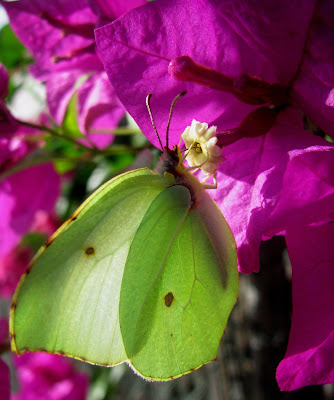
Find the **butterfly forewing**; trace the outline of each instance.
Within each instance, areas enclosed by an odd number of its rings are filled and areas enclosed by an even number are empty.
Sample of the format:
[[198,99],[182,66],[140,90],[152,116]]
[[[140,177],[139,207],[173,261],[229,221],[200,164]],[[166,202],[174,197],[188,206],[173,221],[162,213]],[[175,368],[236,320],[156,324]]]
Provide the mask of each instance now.
[[159,176],[147,169],[143,169],[124,174],[107,183],[87,200],[67,223],[56,233],[33,261],[32,266],[23,277],[15,294],[11,312],[11,326],[12,346],[18,353],[41,350],[53,353],[62,353],[94,363],[108,365],[114,365],[126,360],[119,324],[119,296],[124,267],[131,242],[146,212],[154,198],[171,183],[168,178]]

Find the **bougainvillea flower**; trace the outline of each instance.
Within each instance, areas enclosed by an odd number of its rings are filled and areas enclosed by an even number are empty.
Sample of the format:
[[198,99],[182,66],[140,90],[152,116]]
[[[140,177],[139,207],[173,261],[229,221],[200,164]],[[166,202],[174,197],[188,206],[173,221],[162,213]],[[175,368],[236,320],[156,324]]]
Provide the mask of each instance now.
[[[4,400],[9,400],[10,398],[10,372],[8,367],[6,363],[1,359],[0,360],[0,398]],[[7,318],[1,318],[0,321],[0,346],[8,344],[9,340],[9,337],[8,322]]]
[[[175,108],[172,121],[170,143],[178,143],[180,135],[193,119],[215,124],[218,131],[231,128],[233,119],[238,126],[255,106],[239,99],[228,90],[230,81],[240,82],[240,77],[255,76],[271,84],[278,82],[292,91],[289,101],[294,105],[299,105],[294,94],[294,82],[299,80],[300,63],[304,60],[303,54],[307,30],[317,26],[317,18],[313,19],[314,3],[309,1],[303,3],[304,13],[300,13],[299,4],[292,1],[268,3],[264,7],[262,2],[252,1],[242,4],[211,0],[206,2],[182,0],[167,1],[160,0],[131,11],[112,23],[96,30],[97,44],[108,75],[125,106],[140,125],[144,133],[153,143],[157,143],[145,105],[144,99],[149,92],[153,92],[151,107],[159,131],[164,132],[171,100],[185,88],[188,93],[182,100],[182,106]],[[243,190],[249,194],[249,188],[257,186],[256,180],[262,171],[259,162],[268,163],[266,170],[279,169],[272,156],[268,139],[277,136],[276,153],[278,161],[288,160],[291,151],[317,145],[326,146],[325,142],[312,136],[302,129],[300,115],[290,106],[291,111],[281,111],[283,118],[273,118],[273,129],[267,137],[263,135],[249,140],[240,140],[236,146],[227,146],[223,152],[227,161],[221,165],[221,173],[229,176],[238,185],[249,183]],[[182,55],[187,55],[200,64],[211,68],[226,77],[215,83],[225,86],[226,90],[213,89],[202,84],[174,79],[169,72],[171,62]],[[247,201],[228,202],[235,205],[233,215],[239,208],[238,214],[249,215],[244,222],[238,221],[238,230],[244,231],[247,224],[249,230],[258,230],[259,242],[264,234],[265,222],[261,223],[262,227],[251,225],[256,213],[249,206],[255,202],[250,192]],[[246,264],[240,262],[242,272],[258,271],[258,260]],[[277,182],[271,179],[275,188],[282,179],[286,169],[281,167]],[[332,108],[318,120],[330,122]],[[141,24],[144,15],[149,24]],[[318,101],[310,95],[308,102]],[[218,190],[215,195],[217,201],[221,197]],[[205,29],[197,29],[205,22]],[[259,211],[265,207],[260,202]],[[271,195],[270,202],[276,204]],[[248,159],[249,164],[242,168]],[[307,47],[313,43],[306,42]],[[267,153],[268,159],[264,161]]]
[[6,254],[0,258],[0,297],[5,298],[9,298],[13,295],[19,281],[22,275],[25,271],[29,263],[33,256],[33,251],[27,246],[22,246],[18,245]]
[[[282,390],[292,390],[308,384],[333,382],[333,292],[324,290],[327,307],[322,307],[322,300],[317,294],[329,279],[330,272],[317,259],[322,239],[312,236],[316,248],[308,244],[309,264],[313,274],[319,274],[314,296],[305,304],[306,308],[310,305],[319,312],[313,324],[302,310],[305,291],[310,283],[307,276],[303,276],[303,250],[294,248],[295,230],[304,232],[310,228],[330,225],[334,219],[334,154],[333,145],[303,129],[302,111],[330,136],[334,134],[334,110],[333,106],[334,66],[332,51],[334,10],[329,1],[305,1],[302,5],[297,1],[269,2],[252,1],[244,2],[184,0],[159,0],[127,13],[114,22],[96,30],[97,45],[108,75],[120,98],[148,138],[159,148],[145,105],[145,97],[152,91],[151,109],[158,129],[163,136],[171,102],[176,95],[187,89],[187,94],[175,108],[171,126],[169,144],[179,143],[180,135],[193,119],[217,126],[218,143],[225,144],[222,153],[225,160],[217,171],[218,188],[210,193],[219,205],[236,238],[240,271],[246,273],[259,271],[259,243],[277,234],[285,234],[292,263],[294,311],[288,351],[277,372],[277,379]],[[325,241],[324,260],[333,266],[334,258],[333,247]],[[316,367],[317,374],[311,377],[311,369]],[[316,333],[312,336],[309,330],[310,324]],[[301,344],[297,345],[298,335],[301,335]]]
[[[12,296],[22,275],[25,271],[34,254],[34,250],[26,243],[20,243],[2,257],[0,257],[0,296],[4,298],[8,298]],[[60,224],[58,220],[54,215],[43,210],[39,210],[35,213],[33,222],[28,233],[38,233],[44,236],[44,241],[58,228]]]
[[28,354],[24,354],[19,357],[15,356],[14,363],[17,369],[20,389],[18,393],[13,395],[13,400],[42,400],[46,399],[53,400],[85,400],[87,395],[89,383],[88,376],[85,374],[76,370],[71,360],[60,356],[43,353],[32,353]]
[[[116,128],[125,111],[106,76],[101,62],[95,52],[94,29],[98,22],[98,15],[106,19],[113,14],[113,18],[118,17],[113,12],[122,11],[122,7],[112,6],[111,1],[103,2],[103,9],[97,8],[95,13],[87,0],[77,0],[69,2],[61,0],[54,1],[44,0],[33,0],[24,2],[5,2],[1,3],[7,10],[12,28],[23,43],[31,52],[36,62],[31,70],[36,78],[47,82],[47,99],[51,115],[58,124],[62,123],[69,102],[76,90],[78,94],[78,103],[77,107],[79,128],[85,134],[100,148],[104,147],[112,142],[113,136],[109,134],[93,134]],[[143,4],[142,0],[125,2],[124,8],[125,12],[132,7]],[[78,79],[86,78],[85,82],[78,87]],[[108,15],[103,14],[108,11]]]
[[[0,181],[0,207],[1,211],[0,230],[0,257],[4,256],[12,250],[20,241],[23,235],[28,232],[34,221],[37,212],[41,210],[48,212],[52,212],[60,192],[60,178],[54,169],[52,165],[48,163],[27,168],[9,176]],[[20,128],[16,135],[9,139],[0,136],[0,169],[1,173],[6,172],[29,153],[30,147],[24,139],[25,128]]]

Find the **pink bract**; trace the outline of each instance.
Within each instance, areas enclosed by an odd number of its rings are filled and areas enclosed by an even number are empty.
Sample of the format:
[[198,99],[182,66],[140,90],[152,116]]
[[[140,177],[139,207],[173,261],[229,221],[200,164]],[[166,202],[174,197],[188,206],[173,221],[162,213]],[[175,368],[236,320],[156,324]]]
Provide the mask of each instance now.
[[288,348],[284,358],[277,368],[277,380],[281,390],[293,390],[308,385],[333,383],[334,379],[334,301],[332,284],[334,277],[332,246],[332,239],[334,235],[334,224],[333,222],[318,226],[297,226],[287,229],[286,239],[290,257],[293,267],[292,281],[293,313]]
[[6,363],[1,359],[0,360],[0,396],[2,400],[10,400],[10,374],[9,369]]
[[22,275],[25,271],[27,267],[33,256],[32,250],[27,246],[16,246],[16,247],[0,258],[0,297],[9,299],[14,293],[18,283]]
[[[110,144],[114,137],[109,132],[117,127],[125,112],[124,108],[118,99],[110,83],[106,78],[103,66],[95,51],[94,30],[98,22],[98,14],[105,16],[102,9],[95,11],[91,8],[88,0],[67,2],[63,0],[50,1],[46,0],[33,0],[24,2],[5,2],[1,3],[7,10],[12,28],[23,43],[31,52],[36,61],[31,70],[35,77],[47,83],[47,97],[50,113],[58,124],[62,124],[69,101],[74,93],[78,89],[79,104],[77,108],[79,129],[90,138],[97,147],[102,148]],[[123,8],[105,1],[104,8],[116,11],[127,10],[131,7],[142,4],[142,1],[125,1]],[[83,77],[89,78],[77,88],[78,80]],[[106,132],[104,135],[91,132]]]
[[[12,296],[22,275],[26,269],[33,256],[33,251],[28,244],[19,244],[3,256],[0,259],[0,296],[4,298],[8,298]],[[29,233],[38,233],[44,235],[44,241],[59,227],[60,222],[56,216],[45,211],[45,210],[40,209],[34,213],[33,221],[29,229]]]
[[43,353],[29,353],[15,358],[14,362],[18,372],[20,387],[19,393],[13,395],[13,400],[85,400],[87,395],[89,382],[87,375],[76,370],[73,364],[70,360],[60,356]]
[[[60,192],[60,178],[51,163],[47,163],[42,165],[32,166],[10,175],[0,181],[0,208],[2,212],[0,223],[0,257],[2,257],[10,252],[20,241],[23,235],[28,232],[36,218],[36,213],[40,211],[52,212]],[[20,128],[16,135],[0,137],[0,169],[1,173],[6,173],[19,162],[23,160],[32,149],[28,141],[25,140],[25,134],[33,134],[30,129],[24,128]]]
[[37,211],[41,210],[52,211],[59,195],[60,187],[60,179],[58,175],[51,164],[43,164],[43,165],[31,167],[12,175],[0,183],[0,209],[3,210],[0,225],[0,256],[3,256],[9,252],[18,244],[22,237],[30,228],[34,220]]
[[226,160],[217,172],[218,188],[210,193],[218,204],[231,228],[236,240],[238,250],[239,270],[244,273],[258,272],[259,268],[259,251],[261,240],[269,238],[277,234],[284,233],[287,226],[301,223],[305,224],[310,223],[327,221],[333,217],[334,207],[334,159],[333,146],[324,140],[313,135],[294,122],[299,114],[293,110],[288,110],[280,115],[275,126],[265,135],[260,137],[243,139],[224,148],[222,153]]
[[[9,400],[10,398],[10,372],[8,367],[6,363],[1,359],[0,360],[0,398],[3,400]],[[0,318],[0,345],[3,345],[8,344],[9,338],[8,322],[7,318]]]

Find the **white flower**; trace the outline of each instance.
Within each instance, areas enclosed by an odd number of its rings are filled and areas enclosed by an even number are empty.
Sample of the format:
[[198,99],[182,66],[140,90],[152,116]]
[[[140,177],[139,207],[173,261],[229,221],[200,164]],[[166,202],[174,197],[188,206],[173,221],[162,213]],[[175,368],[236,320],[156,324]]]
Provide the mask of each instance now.
[[201,168],[202,172],[207,175],[211,174],[216,170],[217,170],[220,164],[225,159],[221,154],[221,149],[216,145],[217,141],[216,132],[216,126],[211,126],[209,129],[207,123],[201,123],[193,119],[191,126],[187,127],[181,136],[187,148],[186,159],[190,167]]

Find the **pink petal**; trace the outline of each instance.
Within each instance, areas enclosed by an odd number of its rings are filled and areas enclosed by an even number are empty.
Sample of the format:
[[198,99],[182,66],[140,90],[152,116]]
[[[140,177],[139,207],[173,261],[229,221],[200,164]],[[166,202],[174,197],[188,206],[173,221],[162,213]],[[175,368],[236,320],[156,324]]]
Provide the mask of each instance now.
[[317,2],[309,32],[302,61],[295,81],[293,87],[292,96],[296,104],[320,127],[329,135],[334,137],[334,103],[333,99],[334,83],[334,9],[332,0],[323,0]]
[[4,361],[0,359],[0,398],[3,400],[10,400],[10,374],[9,369],[7,365]]
[[86,0],[74,0],[69,2],[65,0],[50,1],[40,0],[31,0],[27,2],[4,2],[3,5],[8,13],[12,28],[23,43],[32,53],[37,62],[46,69],[51,69],[57,66],[54,57],[69,57],[80,49],[84,49],[94,43],[93,34],[94,24],[96,20],[96,16],[88,5]]
[[89,0],[90,4],[92,8],[96,13],[100,13],[106,19],[108,18],[110,22],[115,19],[134,8],[144,4],[148,1],[145,0]]
[[52,211],[59,194],[60,188],[60,180],[59,176],[55,171],[52,165],[48,164],[38,166],[34,166],[16,173],[0,183],[0,208],[2,212],[0,223],[0,256],[7,254],[20,241],[22,237],[29,229],[34,220],[34,216],[38,210]]
[[331,146],[326,147],[312,146],[299,155],[300,151],[297,149],[290,157],[290,161],[286,169],[283,180],[280,198],[274,210],[267,221],[267,228],[264,234],[269,237],[274,235],[290,226],[300,226],[308,224],[331,221],[334,220],[334,150]]
[[27,267],[33,256],[32,250],[27,246],[16,246],[4,256],[0,257],[0,296],[4,298],[10,298],[14,293],[18,283],[22,275],[25,271]]
[[333,247],[334,227],[333,222],[319,226],[292,227],[287,230],[286,239],[292,268],[293,313],[288,348],[284,358],[277,368],[277,380],[281,390],[294,390],[306,385],[334,383],[334,294],[332,284],[334,280],[334,251]]
[[[238,249],[239,270],[244,273],[258,272],[259,266],[259,249],[261,240],[266,239],[286,228],[290,221],[291,213],[283,211],[290,207],[294,210],[295,201],[302,203],[305,192],[311,193],[315,186],[322,187],[321,193],[315,192],[309,196],[312,200],[309,206],[313,216],[324,204],[328,205],[332,201],[334,190],[332,186],[323,181],[319,171],[331,171],[334,153],[327,153],[332,147],[325,141],[302,129],[296,122],[298,118],[297,111],[289,110],[280,115],[275,126],[264,136],[256,138],[244,139],[226,147],[222,153],[226,160],[222,163],[217,175],[218,188],[209,192],[218,204],[231,228],[236,240]],[[293,190],[294,185],[300,185],[304,183],[303,190],[295,193],[295,197],[289,201],[289,191]],[[319,222],[331,215],[332,208],[325,208],[318,218]],[[315,172],[309,167],[313,158],[317,161]],[[332,171],[323,176],[332,176]],[[325,201],[318,205],[317,200]],[[312,207],[315,203],[315,208],[313,213]],[[312,221],[317,219],[316,214]],[[315,153],[319,155],[308,155]]]
[[[117,127],[120,121],[125,114],[125,110],[108,79],[105,71],[93,74],[78,90],[79,123],[79,127],[82,132],[86,133],[97,147],[103,148],[111,144],[114,138],[109,132]],[[100,132],[107,132],[105,133],[98,133]]]
[[1,318],[0,319],[0,345],[2,345],[9,342],[9,327],[8,318],[3,317]]
[[15,400],[42,400],[46,399],[53,400],[85,400],[87,395],[89,382],[87,375],[75,370],[70,360],[60,356],[43,353],[32,353],[23,355],[18,358],[15,357],[14,362],[17,368],[18,372],[20,387],[20,391]]
[[[125,112],[123,105],[120,102],[101,65],[95,71],[89,70],[89,64],[86,64],[87,71],[75,69],[50,74],[47,83],[47,96],[50,112],[58,124],[62,124],[69,102],[76,90],[78,94],[78,125],[81,132],[89,136],[93,143],[100,148],[110,145],[114,138],[109,132],[117,127]],[[86,73],[90,77],[76,89],[76,81]]]

